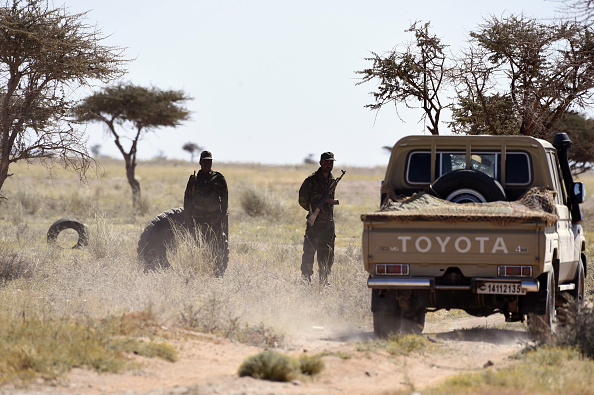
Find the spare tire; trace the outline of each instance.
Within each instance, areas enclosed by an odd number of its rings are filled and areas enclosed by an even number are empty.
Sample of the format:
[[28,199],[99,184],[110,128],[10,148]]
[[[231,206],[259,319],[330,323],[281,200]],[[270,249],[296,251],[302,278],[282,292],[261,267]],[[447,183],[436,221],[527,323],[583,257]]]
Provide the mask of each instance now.
[[50,227],[47,234],[47,244],[57,245],[58,236],[63,230],[67,229],[71,229],[75,230],[78,234],[78,242],[71,248],[77,249],[88,245],[88,230],[86,226],[80,221],[75,219],[67,218],[62,218],[53,223]]
[[457,203],[480,203],[507,200],[505,192],[500,183],[486,174],[476,170],[470,169],[459,169],[444,174],[431,184],[430,189],[437,197]]
[[184,207],[169,209],[160,214],[151,221],[145,228],[141,234],[137,249],[138,260],[143,266],[145,272],[162,268],[167,268],[171,266],[166,257],[167,246],[174,246],[175,240],[173,230],[173,225],[183,225],[184,221]]

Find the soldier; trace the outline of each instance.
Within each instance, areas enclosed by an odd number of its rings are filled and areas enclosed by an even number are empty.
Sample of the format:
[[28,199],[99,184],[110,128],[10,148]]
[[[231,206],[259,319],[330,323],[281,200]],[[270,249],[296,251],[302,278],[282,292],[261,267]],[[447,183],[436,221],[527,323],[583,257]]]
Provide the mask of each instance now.
[[227,267],[229,257],[228,238],[228,191],[226,181],[222,174],[212,170],[212,156],[210,151],[203,151],[200,156],[200,169],[198,173],[190,176],[184,195],[184,211],[187,227],[200,232],[204,239],[213,249],[215,257],[215,276],[222,277]]
[[299,205],[311,214],[325,194],[330,191],[329,196],[325,204],[321,207],[313,225],[308,224],[305,231],[301,269],[303,280],[311,284],[311,277],[313,273],[314,255],[317,251],[317,259],[319,270],[319,281],[322,286],[329,286],[328,279],[333,264],[334,254],[335,230],[333,215],[333,206],[340,203],[334,199],[334,190],[330,190],[330,186],[335,180],[331,172],[335,160],[332,152],[323,152],[320,159],[320,168],[314,173],[305,179],[299,190]]

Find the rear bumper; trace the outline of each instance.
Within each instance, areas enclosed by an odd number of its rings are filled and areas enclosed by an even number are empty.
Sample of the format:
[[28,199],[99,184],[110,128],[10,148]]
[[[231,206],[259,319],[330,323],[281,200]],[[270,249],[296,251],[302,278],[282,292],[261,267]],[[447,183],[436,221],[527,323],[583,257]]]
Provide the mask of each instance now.
[[516,282],[520,281],[523,292],[539,292],[539,281],[535,279],[524,280],[510,279],[477,278],[473,279],[470,285],[444,285],[436,284],[434,278],[409,278],[380,276],[372,277],[370,276],[367,283],[368,287],[372,289],[391,289],[414,290],[431,290],[454,291],[476,291],[477,283],[488,281],[489,282],[498,282],[503,283]]

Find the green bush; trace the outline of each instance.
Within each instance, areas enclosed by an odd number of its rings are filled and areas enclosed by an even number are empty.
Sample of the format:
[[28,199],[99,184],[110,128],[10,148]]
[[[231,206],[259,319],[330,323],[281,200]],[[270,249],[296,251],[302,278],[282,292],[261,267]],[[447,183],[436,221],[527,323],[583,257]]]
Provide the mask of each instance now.
[[319,373],[324,369],[325,365],[320,354],[311,356],[305,354],[300,356],[298,360],[301,373],[307,375],[311,376],[315,375]]
[[250,376],[255,378],[273,381],[286,382],[293,380],[298,376],[300,370],[299,363],[292,357],[271,350],[267,350],[247,358],[241,365],[238,372],[240,377]]

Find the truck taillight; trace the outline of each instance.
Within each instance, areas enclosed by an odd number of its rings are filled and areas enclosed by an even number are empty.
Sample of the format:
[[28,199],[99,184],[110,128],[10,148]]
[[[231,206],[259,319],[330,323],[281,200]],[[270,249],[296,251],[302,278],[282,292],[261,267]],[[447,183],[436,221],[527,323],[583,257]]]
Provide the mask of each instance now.
[[503,277],[509,276],[510,277],[532,277],[532,266],[510,266],[504,265],[506,266],[498,266],[498,276]]
[[409,264],[376,264],[376,268],[375,272],[379,275],[409,275]]

